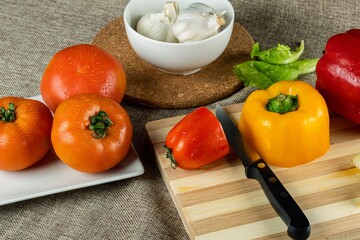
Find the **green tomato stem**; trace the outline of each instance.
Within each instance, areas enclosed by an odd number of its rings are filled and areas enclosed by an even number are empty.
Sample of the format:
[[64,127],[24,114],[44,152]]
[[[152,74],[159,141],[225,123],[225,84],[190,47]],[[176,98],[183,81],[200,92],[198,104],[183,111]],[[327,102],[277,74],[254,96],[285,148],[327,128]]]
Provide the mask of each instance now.
[[92,130],[92,136],[97,139],[106,137],[107,133],[107,129],[109,128],[111,124],[113,124],[109,117],[108,117],[107,113],[101,110],[95,115],[92,115],[89,119],[90,121],[89,130]]
[[296,111],[298,108],[298,96],[288,95],[280,93],[278,95],[273,98],[270,98],[268,101],[266,105],[266,108],[268,111],[277,113],[282,114],[293,111]]
[[9,103],[8,105],[9,107],[10,108],[6,109],[3,107],[0,108],[0,117],[1,121],[6,122],[11,122],[15,121],[16,117],[15,110],[15,105],[13,103]]

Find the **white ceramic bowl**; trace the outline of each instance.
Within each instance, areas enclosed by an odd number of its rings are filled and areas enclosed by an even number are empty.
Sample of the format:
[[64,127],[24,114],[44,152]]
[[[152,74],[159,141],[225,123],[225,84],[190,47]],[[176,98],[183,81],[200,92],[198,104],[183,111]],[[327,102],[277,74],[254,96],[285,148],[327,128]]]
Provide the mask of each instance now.
[[179,0],[178,2],[180,11],[185,8],[190,4],[196,2],[204,3],[221,12],[226,10],[225,18],[226,20],[226,26],[220,33],[207,39],[190,43],[170,43],[153,40],[142,35],[136,32],[136,24],[142,16],[149,12],[161,12],[164,6],[165,0],[131,0],[124,9],[124,20],[127,37],[133,49],[143,60],[168,73],[185,75],[195,73],[218,58],[223,52],[227,46],[232,33],[234,21],[234,9],[228,0]]

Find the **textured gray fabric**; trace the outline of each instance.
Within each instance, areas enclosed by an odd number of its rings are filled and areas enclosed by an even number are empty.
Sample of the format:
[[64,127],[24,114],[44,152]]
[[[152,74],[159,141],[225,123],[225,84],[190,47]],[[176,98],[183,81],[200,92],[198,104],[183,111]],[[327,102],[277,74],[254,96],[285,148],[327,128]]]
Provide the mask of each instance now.
[[[0,207],[0,239],[187,239],[188,237],[145,141],[145,123],[149,121],[186,113],[193,109],[172,110],[147,108],[129,103],[122,103],[130,114],[134,127],[134,144],[145,167],[145,173],[139,177],[20,202]],[[127,2],[123,0],[92,1],[78,0],[71,1],[63,0],[38,0],[34,1],[0,0],[0,96],[13,95],[27,97],[39,94],[39,81],[48,62],[55,52],[65,47],[80,43],[90,43],[97,32],[108,23],[121,15]],[[240,22],[263,48],[271,47],[280,42],[294,46],[302,39],[306,40],[305,57],[320,57],[326,41],[333,34],[360,27],[360,5],[358,0],[330,0],[326,1],[292,0],[232,0],[236,13],[236,21]],[[221,104],[230,104],[244,101],[252,89],[245,89],[222,101]],[[311,82],[315,82],[315,74],[306,77]]]

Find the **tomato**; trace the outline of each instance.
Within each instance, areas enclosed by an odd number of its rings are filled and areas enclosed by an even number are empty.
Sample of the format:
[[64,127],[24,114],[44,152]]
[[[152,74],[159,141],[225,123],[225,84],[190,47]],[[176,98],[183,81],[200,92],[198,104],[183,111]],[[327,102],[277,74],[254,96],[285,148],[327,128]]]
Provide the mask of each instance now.
[[42,97],[52,112],[54,112],[58,105],[64,100],[78,93],[94,93],[109,97],[120,104],[124,96],[126,85],[126,76],[121,63],[114,57],[105,51],[94,45],[84,44],[80,44],[63,49],[56,53],[50,61],[45,70],[41,80],[40,88]]
[[230,148],[224,132],[220,123],[213,113],[205,107],[200,107],[187,115],[172,128],[167,135],[165,141],[166,155],[172,162],[172,167],[174,168],[178,166],[185,169],[195,169],[215,161],[225,156],[229,153]]
[[15,171],[24,169],[34,164],[44,157],[51,147],[51,141],[50,137],[53,117],[46,105],[39,101],[16,97],[5,97],[0,99],[0,170]]
[[77,94],[62,102],[55,111],[51,136],[52,145],[55,152],[59,159],[72,168],[78,171],[85,172],[101,172],[110,169],[119,163],[124,160],[131,146],[132,134],[132,125],[129,117],[126,111],[116,102],[109,98],[96,94]]

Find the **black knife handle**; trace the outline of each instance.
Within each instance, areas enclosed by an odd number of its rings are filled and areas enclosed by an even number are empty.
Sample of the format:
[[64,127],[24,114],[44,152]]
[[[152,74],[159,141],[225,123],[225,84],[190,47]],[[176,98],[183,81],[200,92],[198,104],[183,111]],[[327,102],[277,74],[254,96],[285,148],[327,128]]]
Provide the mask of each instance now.
[[269,201],[275,210],[287,226],[288,228],[287,232],[289,237],[293,239],[307,239],[310,235],[311,227],[307,218],[303,212],[295,201],[289,193],[264,160],[260,159],[249,164],[251,165],[246,166],[246,174],[248,178],[256,179],[259,182]]

